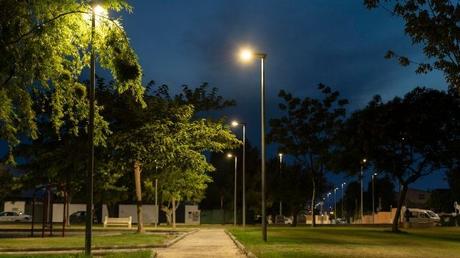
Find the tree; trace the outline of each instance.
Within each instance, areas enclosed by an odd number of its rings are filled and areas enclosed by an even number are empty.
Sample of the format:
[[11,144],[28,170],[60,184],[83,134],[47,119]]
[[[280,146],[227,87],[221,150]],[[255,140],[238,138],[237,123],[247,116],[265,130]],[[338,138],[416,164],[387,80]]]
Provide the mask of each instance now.
[[360,185],[358,181],[353,181],[348,184],[344,196],[344,212],[343,216],[346,216],[347,218],[351,218],[355,219],[360,217],[359,213],[360,207],[359,209],[360,189]]
[[305,205],[311,196],[312,182],[310,175],[303,169],[301,165],[295,164],[291,165],[287,164],[283,164],[281,174],[279,171],[273,170],[272,179],[270,183],[274,197],[273,199],[275,202],[274,208],[276,209],[278,200],[282,201],[283,214],[293,216],[292,226],[297,226],[297,217],[299,213],[305,209]]
[[210,178],[199,176],[214,169],[207,163],[203,151],[221,151],[232,148],[239,142],[231,132],[219,122],[213,122],[203,119],[192,121],[193,107],[189,106],[179,106],[166,113],[172,116],[168,119],[163,119],[149,122],[139,128],[127,131],[114,136],[114,149],[126,164],[132,164],[135,179],[136,197],[138,206],[139,232],[143,232],[142,221],[141,173],[143,168],[153,172],[156,166],[167,175],[162,176],[163,194],[169,197],[174,205],[176,200],[191,196],[196,197],[195,191],[205,190],[205,184]]
[[[404,22],[405,32],[411,39],[413,45],[422,45],[425,56],[432,62],[424,63],[417,63],[406,57],[390,51],[386,54],[387,58],[397,57],[401,65],[408,66],[411,62],[417,64],[417,73],[426,73],[435,69],[442,71],[448,83],[452,89],[460,90],[460,44],[459,40],[460,30],[459,24],[460,18],[460,6],[457,2],[448,0],[425,0],[421,1],[413,0],[364,0],[364,3],[367,8],[372,9],[380,7],[390,11],[394,15],[401,17]],[[389,8],[386,4],[390,4]]]
[[[391,207],[395,206],[394,204],[395,196],[394,192],[395,188],[393,180],[387,175],[383,177],[375,177],[374,182],[375,211],[373,212],[379,211],[379,205],[382,210],[389,211]],[[367,198],[365,208],[367,210],[372,211],[372,180],[368,185],[368,191],[366,194]]]
[[[354,113],[347,122],[344,129],[349,138],[348,149],[352,153],[357,153],[355,149],[361,146],[366,146],[366,157],[378,173],[384,173],[395,179],[402,186],[392,229],[395,232],[399,231],[399,223],[401,210],[409,185],[415,182],[420,178],[433,173],[438,173],[447,167],[451,160],[454,153],[450,151],[450,147],[455,145],[458,140],[458,122],[459,106],[456,98],[441,91],[422,88],[417,88],[406,94],[403,99],[397,97],[384,104],[378,96],[365,108]],[[353,143],[358,141],[363,143],[358,146]]]
[[339,92],[332,89],[320,83],[318,88],[322,95],[322,99],[308,98],[300,99],[282,90],[279,94],[284,103],[279,105],[280,110],[284,113],[281,118],[271,119],[269,123],[271,128],[269,135],[269,141],[278,143],[280,146],[280,151],[292,156],[299,165],[311,174],[312,188],[311,204],[313,217],[312,226],[316,225],[314,208],[317,197],[317,191],[322,183],[320,180],[324,174],[332,152],[334,148],[334,138],[345,116],[345,105],[349,102],[344,99],[339,99]]
[[[82,122],[86,121],[89,111],[85,85],[79,81],[83,71],[89,67],[90,49],[95,49],[100,66],[110,71],[115,81],[112,86],[120,93],[129,91],[141,104],[144,89],[141,84],[142,71],[135,54],[131,47],[119,20],[114,20],[98,15],[94,41],[91,37],[91,23],[89,22],[91,7],[88,1],[65,0],[61,1],[25,1],[1,0],[0,25],[0,102],[0,139],[7,142],[10,152],[10,162],[13,161],[12,148],[20,142],[19,136],[37,139],[38,135],[37,121],[40,114],[33,109],[34,101],[31,94],[48,96],[51,107],[50,120],[57,134],[64,126],[75,135],[79,135]],[[99,114],[100,107],[96,107],[96,141],[103,142],[108,124],[100,122],[104,120]],[[104,0],[100,4],[112,11],[131,10],[130,6],[123,0]]]

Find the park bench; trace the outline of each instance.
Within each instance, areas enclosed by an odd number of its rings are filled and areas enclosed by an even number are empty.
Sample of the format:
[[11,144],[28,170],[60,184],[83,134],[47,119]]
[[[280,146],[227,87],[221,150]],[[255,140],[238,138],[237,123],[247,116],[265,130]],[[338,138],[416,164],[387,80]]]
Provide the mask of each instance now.
[[106,227],[110,225],[127,225],[129,229],[131,229],[132,219],[132,217],[131,216],[122,218],[118,218],[105,216],[103,225]]

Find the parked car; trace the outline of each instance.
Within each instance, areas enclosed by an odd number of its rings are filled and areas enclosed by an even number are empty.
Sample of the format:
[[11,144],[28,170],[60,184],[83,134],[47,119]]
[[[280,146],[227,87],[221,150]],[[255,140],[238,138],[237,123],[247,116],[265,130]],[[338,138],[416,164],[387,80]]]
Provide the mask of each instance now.
[[[71,214],[69,218],[70,223],[72,224],[76,224],[85,223],[86,221],[86,211],[78,211],[76,212]],[[94,215],[93,217],[93,223],[97,223],[98,222],[96,217]]]
[[410,223],[423,224],[429,224],[440,225],[441,221],[440,217],[437,214],[430,210],[411,208],[409,208],[410,215],[409,220]]
[[335,224],[347,224],[347,222],[345,218],[338,218],[335,220]]
[[275,218],[275,224],[292,224],[293,222],[291,217],[287,217],[282,215],[277,215]]
[[23,214],[22,212],[12,211],[3,211],[5,212],[0,212],[0,222],[31,222],[32,218],[30,215]]

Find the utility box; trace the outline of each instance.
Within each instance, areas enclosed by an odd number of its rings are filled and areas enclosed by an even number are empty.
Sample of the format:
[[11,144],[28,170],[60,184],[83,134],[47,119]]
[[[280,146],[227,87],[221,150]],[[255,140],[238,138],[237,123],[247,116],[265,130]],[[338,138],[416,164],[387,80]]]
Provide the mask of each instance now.
[[200,210],[198,209],[198,205],[185,205],[185,224],[188,225],[199,225],[200,223]]

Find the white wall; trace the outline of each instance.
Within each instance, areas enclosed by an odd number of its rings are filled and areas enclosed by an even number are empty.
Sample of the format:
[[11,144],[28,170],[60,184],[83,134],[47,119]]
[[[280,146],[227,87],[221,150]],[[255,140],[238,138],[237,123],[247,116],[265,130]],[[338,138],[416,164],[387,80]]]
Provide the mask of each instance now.
[[8,201],[4,203],[4,211],[19,211],[24,212],[25,210],[25,202],[23,201],[18,201],[14,202],[12,201]]
[[[142,209],[143,219],[145,224],[152,224],[158,221],[158,206],[154,205],[142,205]],[[138,222],[137,215],[137,206],[132,204],[120,204],[119,207],[119,217],[127,217],[131,216],[132,218],[132,223],[136,223]]]
[[199,210],[197,205],[185,205],[185,224],[188,225],[199,225],[200,223],[200,210]]
[[[53,206],[53,222],[62,222],[63,220],[63,211],[64,205],[61,203],[54,203]],[[69,209],[69,216],[76,212],[81,211],[86,211],[86,204],[70,204]],[[104,203],[102,213],[102,217],[104,217],[107,213],[108,215],[107,207]]]

